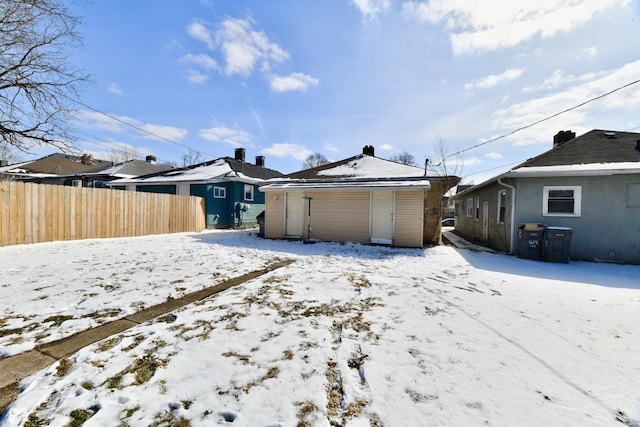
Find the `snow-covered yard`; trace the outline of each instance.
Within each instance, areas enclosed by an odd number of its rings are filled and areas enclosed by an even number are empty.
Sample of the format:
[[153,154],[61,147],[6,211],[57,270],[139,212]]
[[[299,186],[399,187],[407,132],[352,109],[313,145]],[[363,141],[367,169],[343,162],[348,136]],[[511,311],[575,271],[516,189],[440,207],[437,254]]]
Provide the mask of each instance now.
[[86,419],[85,426],[356,426],[640,426],[640,267],[584,263],[552,264],[444,247],[405,249],[326,243],[313,244],[263,240],[248,232],[217,231],[120,239],[61,242],[0,248],[0,355],[4,357],[119,317],[262,267],[278,259],[296,259],[295,263],[88,347],[22,382],[24,390],[5,415],[1,425],[79,425]]

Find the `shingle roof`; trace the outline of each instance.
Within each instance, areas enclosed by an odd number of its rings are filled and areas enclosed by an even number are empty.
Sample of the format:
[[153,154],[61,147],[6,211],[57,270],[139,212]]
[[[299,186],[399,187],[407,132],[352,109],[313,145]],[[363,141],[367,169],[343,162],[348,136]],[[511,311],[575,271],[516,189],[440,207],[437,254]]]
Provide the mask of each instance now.
[[81,162],[81,157],[62,153],[55,153],[50,155],[26,164],[22,164],[20,168],[32,173],[48,174],[63,175],[72,174],[80,172],[92,172],[104,169],[113,165],[113,162],[95,159],[91,159],[90,164],[85,164]]
[[587,164],[640,162],[640,152],[636,147],[637,142],[640,138],[640,133],[610,131],[595,129],[551,149],[533,158],[514,168],[549,166],[576,165]]
[[283,174],[277,171],[264,167],[257,166],[253,164],[246,162],[242,162],[234,158],[228,157],[224,157],[224,159],[230,166],[234,171],[242,174],[251,178],[264,179],[278,178],[283,176]]

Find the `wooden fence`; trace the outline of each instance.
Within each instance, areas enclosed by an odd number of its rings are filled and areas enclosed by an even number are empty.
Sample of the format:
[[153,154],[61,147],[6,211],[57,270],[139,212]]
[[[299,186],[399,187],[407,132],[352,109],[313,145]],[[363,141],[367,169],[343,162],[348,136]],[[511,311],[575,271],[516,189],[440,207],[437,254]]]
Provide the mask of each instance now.
[[202,231],[205,227],[205,203],[203,198],[194,196],[184,196],[116,190],[25,183],[12,181],[0,181],[0,246],[53,241],[96,238],[123,237],[193,231]]

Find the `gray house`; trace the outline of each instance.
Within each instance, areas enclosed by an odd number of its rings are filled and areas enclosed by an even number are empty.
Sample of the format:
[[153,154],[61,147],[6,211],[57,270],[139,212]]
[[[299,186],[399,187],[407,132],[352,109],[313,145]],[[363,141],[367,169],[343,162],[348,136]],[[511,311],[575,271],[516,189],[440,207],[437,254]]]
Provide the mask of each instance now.
[[593,130],[578,137],[572,131],[562,131],[554,136],[553,148],[496,177],[458,193],[455,197],[456,232],[466,237],[496,250],[520,255],[519,227],[523,224],[542,224],[571,230],[569,248],[570,259],[594,260],[640,264],[640,133]]

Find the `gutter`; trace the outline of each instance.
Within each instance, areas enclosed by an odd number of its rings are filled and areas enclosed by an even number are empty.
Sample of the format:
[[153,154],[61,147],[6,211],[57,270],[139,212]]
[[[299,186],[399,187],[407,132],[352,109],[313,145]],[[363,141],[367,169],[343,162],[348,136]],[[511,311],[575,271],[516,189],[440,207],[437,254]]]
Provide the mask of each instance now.
[[502,177],[498,177],[497,182],[500,185],[509,188],[512,192],[511,210],[510,221],[510,247],[509,254],[513,255],[514,253],[515,225],[515,207],[516,191],[515,187],[509,184],[502,182]]

